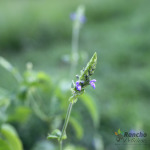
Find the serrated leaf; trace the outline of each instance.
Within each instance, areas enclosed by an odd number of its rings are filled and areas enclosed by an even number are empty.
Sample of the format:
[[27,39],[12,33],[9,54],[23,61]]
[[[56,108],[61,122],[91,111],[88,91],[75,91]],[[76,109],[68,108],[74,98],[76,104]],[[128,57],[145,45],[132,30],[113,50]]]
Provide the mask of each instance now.
[[93,119],[94,125],[97,126],[99,121],[99,112],[97,106],[95,102],[91,96],[87,94],[83,95],[80,97],[83,103],[86,107],[90,114],[92,119]]
[[78,122],[80,121],[78,121],[74,118],[72,117],[71,116],[69,121],[73,128],[74,128],[75,132],[76,135],[78,139],[81,139],[83,136],[83,130],[82,125]]
[[6,140],[8,144],[11,149],[12,150],[22,150],[23,148],[22,149],[22,144],[15,129],[10,125],[8,124],[3,124],[1,128],[1,132],[3,136]]

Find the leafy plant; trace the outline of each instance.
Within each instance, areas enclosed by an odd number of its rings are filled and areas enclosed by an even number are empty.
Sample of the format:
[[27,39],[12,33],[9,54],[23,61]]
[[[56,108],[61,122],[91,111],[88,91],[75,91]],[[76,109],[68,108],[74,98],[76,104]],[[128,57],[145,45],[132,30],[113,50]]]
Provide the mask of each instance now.
[[66,131],[70,117],[70,116],[72,109],[73,103],[74,105],[77,101],[79,96],[81,96],[85,91],[85,87],[91,84],[91,85],[95,90],[95,84],[96,80],[95,79],[91,80],[91,76],[93,75],[96,68],[97,60],[97,55],[95,52],[93,56],[91,59],[85,68],[86,69],[81,70],[81,72],[80,76],[76,76],[77,78],[76,85],[73,80],[73,85],[71,89],[72,93],[72,95],[69,99],[70,104],[69,104],[65,120],[64,125],[62,129],[62,131],[61,131],[57,129],[55,129],[52,133],[48,135],[48,139],[57,139],[59,142],[60,146],[60,150],[62,150],[62,141],[66,139],[67,138],[66,133]]
[[[39,119],[43,121],[50,126],[50,129],[53,129],[55,127],[59,128],[64,118],[62,114],[67,108],[65,101],[70,95],[68,89],[64,90],[61,84],[56,85],[51,79],[45,72],[37,72],[32,69],[32,63],[27,63],[27,69],[22,73],[14,67],[6,60],[2,57],[0,57],[0,65],[8,71],[16,80],[16,89],[12,92],[2,88],[0,88],[0,92],[2,93],[2,97],[0,97],[0,112],[1,120],[1,125],[7,122],[12,123],[12,122],[23,123],[27,122],[29,117],[34,113]],[[79,96],[82,102],[89,112],[95,126],[98,122],[99,118],[98,116],[98,112],[96,108],[96,104],[94,103],[93,98],[88,95],[82,95],[85,91],[85,87],[90,84],[95,90],[95,85],[96,79],[91,80],[90,76],[93,74],[96,67],[97,59],[97,54],[95,53],[85,68],[81,72],[80,76],[77,75],[77,80],[74,84],[73,80],[72,85],[71,92],[72,90],[72,95],[69,99],[70,103],[68,109],[68,111],[63,129],[61,130],[56,129],[49,135],[48,139],[54,138],[59,140],[61,147],[61,142],[67,138],[66,129],[68,124],[69,116],[70,118],[70,123],[74,130],[77,138],[81,139],[84,133],[84,130],[81,122],[80,124],[74,115],[70,116],[71,111],[73,105],[77,100]],[[70,68],[71,74],[75,72],[77,65],[79,56],[78,52],[78,48],[79,32],[82,25],[86,19],[84,15],[84,7],[80,6],[77,10],[77,14],[71,14],[71,18],[73,21],[72,45],[71,64],[71,70]]]
[[[61,123],[65,117],[62,115],[62,111],[66,111],[67,107],[65,100],[69,97],[70,93],[68,90],[64,92],[61,85],[53,86],[55,85],[47,74],[43,72],[37,72],[33,71],[31,62],[27,64],[27,70],[24,71],[23,75],[6,60],[0,56],[0,65],[12,74],[16,80],[16,89],[12,92],[0,87],[0,91],[1,95],[0,100],[0,119],[1,125],[7,122],[11,123],[14,122],[20,123],[24,123],[28,121],[29,116],[34,113],[37,117],[45,122],[45,123],[50,125],[50,129],[54,129],[54,127],[60,128]],[[80,74],[81,79],[77,78],[78,81],[72,85],[72,92],[74,97],[70,97],[70,102],[74,101],[73,104],[77,99],[80,94],[80,99],[81,101],[87,109],[92,118],[95,125],[97,124],[98,120],[96,105],[93,100],[93,99],[89,94],[83,95],[85,86],[90,84],[90,78],[91,72],[86,71],[92,69],[88,65],[94,63],[96,58],[96,52],[93,57],[94,61],[90,61],[90,62],[87,66],[84,71],[87,77],[87,81],[83,84],[84,83],[79,83],[83,77],[83,69]],[[76,137],[79,139],[81,139],[84,133],[84,130],[82,126],[82,122],[79,123],[75,115],[70,118],[70,126],[74,129]],[[77,90],[81,85],[81,91]],[[60,137],[60,131],[59,133],[55,135]],[[65,137],[62,137],[63,139],[66,138],[66,134]]]
[[2,134],[0,138],[0,150],[23,150],[22,144],[19,137],[18,136],[17,132],[16,131],[13,126],[12,126],[9,124],[3,124],[1,127],[1,134]]

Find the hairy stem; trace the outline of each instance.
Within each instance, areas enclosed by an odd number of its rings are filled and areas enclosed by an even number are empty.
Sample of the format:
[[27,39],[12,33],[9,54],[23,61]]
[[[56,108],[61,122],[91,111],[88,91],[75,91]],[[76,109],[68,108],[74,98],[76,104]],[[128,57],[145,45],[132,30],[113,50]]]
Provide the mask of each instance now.
[[62,138],[65,133],[68,123],[70,116],[73,104],[73,102],[69,102],[71,103],[69,104],[66,116],[64,124],[62,129],[62,133],[60,139],[60,150],[62,150]]

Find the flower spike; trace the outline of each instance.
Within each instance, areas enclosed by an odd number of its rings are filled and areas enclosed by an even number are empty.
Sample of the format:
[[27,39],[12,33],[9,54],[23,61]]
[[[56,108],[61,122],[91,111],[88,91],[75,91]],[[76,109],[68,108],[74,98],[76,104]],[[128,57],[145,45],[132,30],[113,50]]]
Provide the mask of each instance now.
[[97,60],[97,55],[95,52],[93,56],[90,60],[86,66],[82,71],[81,69],[81,72],[80,76],[75,76],[78,77],[74,88],[71,89],[72,91],[73,96],[70,99],[70,101],[74,101],[75,102],[81,94],[82,95],[85,91],[85,87],[89,85],[90,85],[95,89],[96,86],[95,85],[96,80],[94,79],[91,80],[91,76],[93,75],[96,68]]

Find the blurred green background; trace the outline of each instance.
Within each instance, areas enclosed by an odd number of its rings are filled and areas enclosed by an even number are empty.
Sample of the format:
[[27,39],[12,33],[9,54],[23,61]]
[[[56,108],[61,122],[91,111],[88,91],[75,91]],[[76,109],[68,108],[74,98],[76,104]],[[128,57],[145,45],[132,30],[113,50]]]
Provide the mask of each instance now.
[[[150,21],[150,16],[149,9],[150,1],[146,0],[122,1],[118,0],[68,1],[17,1],[0,1],[0,55],[12,64],[16,70],[0,66],[0,124],[4,130],[6,123],[12,126],[16,131],[23,145],[24,150],[58,150],[57,141],[48,141],[46,137],[53,129],[57,128],[61,129],[62,127],[68,104],[68,99],[71,94],[68,87],[68,81],[70,87],[71,81],[81,71],[96,50],[98,57],[98,61],[96,70],[93,76],[97,81],[95,90],[90,87],[88,87],[84,96],[74,105],[69,125],[67,131],[68,138],[64,143],[65,150],[135,150],[149,150],[150,145],[122,145],[116,146],[115,141],[116,137],[114,133],[120,128],[122,132],[132,130],[139,131],[143,131],[148,134],[147,141],[150,134],[150,119],[149,115],[150,97]],[[77,66],[76,73],[70,77],[70,64],[72,29],[72,22],[69,17],[70,13],[75,12],[77,8],[81,3],[85,6],[85,15],[87,20],[81,29],[79,41],[79,54],[80,58]],[[23,82],[17,81],[12,75],[16,76],[17,69],[23,78]],[[0,146],[0,150],[9,150],[7,147]],[[10,150],[20,150],[12,146]]]

